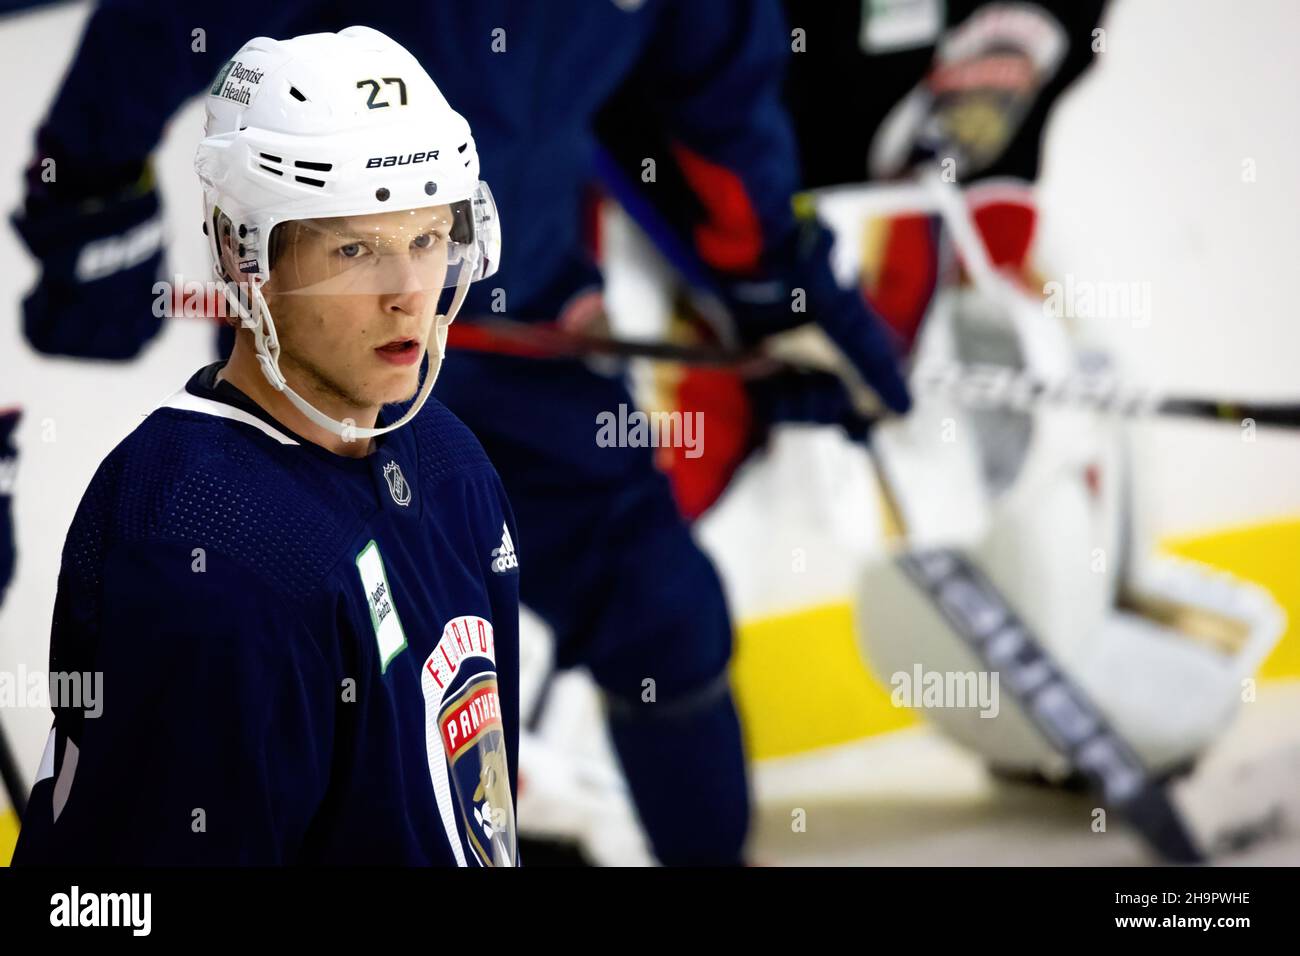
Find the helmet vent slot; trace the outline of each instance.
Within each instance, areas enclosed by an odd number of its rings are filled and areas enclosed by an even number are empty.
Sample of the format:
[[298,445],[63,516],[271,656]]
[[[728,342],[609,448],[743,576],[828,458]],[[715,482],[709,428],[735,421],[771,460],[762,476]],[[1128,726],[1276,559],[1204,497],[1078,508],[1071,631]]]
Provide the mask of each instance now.
[[259,164],[260,168],[275,175],[279,176],[283,176],[283,171],[279,169],[272,168],[264,164]]
[[300,102],[306,102],[307,98],[295,87],[291,86],[289,90],[290,95]]
[[260,153],[261,158],[270,162],[277,163],[281,163],[282,161],[281,157],[275,156],[268,154],[264,153]]
[[327,184],[322,180],[301,176],[295,176],[296,181],[304,184],[319,187],[323,187]]
[[309,161],[299,160],[294,163],[295,168],[314,170],[324,172],[328,172],[332,170],[332,164]]

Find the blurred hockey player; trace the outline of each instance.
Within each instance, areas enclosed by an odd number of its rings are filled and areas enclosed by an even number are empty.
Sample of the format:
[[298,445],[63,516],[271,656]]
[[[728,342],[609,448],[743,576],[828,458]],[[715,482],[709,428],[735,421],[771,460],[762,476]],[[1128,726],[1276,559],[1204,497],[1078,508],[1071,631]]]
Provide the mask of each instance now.
[[355,26],[340,33],[248,41],[219,70],[205,97],[207,120],[196,159],[214,274],[240,325],[231,359],[201,369],[106,457],[79,506],[64,547],[51,639],[50,672],[83,692],[57,695],[54,724],[15,852],[15,864],[361,863],[515,866],[515,794],[518,724],[518,535],[500,480],[472,433],[430,394],[443,359],[446,336],[471,284],[493,275],[499,259],[499,224],[469,127],[410,53],[376,30]]
[[[794,125],[803,186],[850,196],[854,186],[908,178],[918,171],[935,169],[962,189],[994,265],[1035,285],[1028,261],[1037,217],[1032,185],[1038,176],[1044,128],[1054,104],[1095,58],[1104,0],[1023,2],[911,0],[806,4],[785,3],[791,55],[783,95]],[[712,413],[715,441],[728,452],[693,461],[679,451],[663,458],[685,513],[699,516],[718,499],[738,464],[773,422],[806,421],[840,425],[860,436],[864,425],[838,382],[829,376],[786,376],[742,385],[740,376],[712,369],[685,369],[660,401],[667,407],[704,407]],[[659,125],[640,122],[654,104],[656,79],[652,70],[628,83],[602,113],[598,130],[611,155],[615,194],[655,241],[672,243],[715,222],[743,214],[722,184],[688,154],[672,150]],[[911,350],[945,268],[937,216],[909,213],[873,218],[831,219],[840,260],[850,259],[852,282],[891,327],[904,351]],[[638,176],[642,157],[667,153],[677,161],[658,165],[653,184]],[[668,259],[690,281],[693,269],[670,252]],[[834,122],[827,122],[826,103],[843,103]],[[805,196],[799,207],[811,214],[818,202]],[[679,326],[675,334],[689,338],[702,333]]]
[[[584,195],[593,175],[593,121],[598,108],[634,74],[656,77],[654,122],[709,191],[725,198],[693,235],[694,248],[732,295],[741,334],[748,341],[814,319],[889,407],[904,411],[909,402],[889,336],[857,295],[832,281],[825,229],[795,222],[790,201],[798,185],[794,137],[779,97],[790,42],[776,1],[514,2],[377,6],[369,22],[407,45],[472,121],[508,227],[498,285],[469,291],[464,318],[501,317],[572,327],[599,310],[600,273],[584,240]],[[614,743],[657,858],[670,865],[740,861],[750,813],[741,732],[728,685],[732,624],[718,576],[693,539],[650,448],[636,442],[597,443],[598,417],[635,404],[624,380],[577,361],[496,354],[469,334],[463,344],[478,347],[449,365],[439,384],[439,396],[477,434],[502,476],[532,560],[521,578],[522,598],[556,633],[558,666],[587,666],[603,692]],[[191,92],[208,83],[242,31],[242,12],[119,0],[98,9],[42,132],[20,230],[43,264],[42,279],[25,304],[25,329],[37,348],[73,354],[134,354],[156,330],[135,323],[126,305],[145,295],[159,266],[152,234],[158,208],[147,163],[168,118]],[[335,4],[288,1],[259,12],[264,31],[334,28]],[[381,107],[401,96],[379,76],[360,75]],[[41,180],[42,160],[57,158],[58,181]],[[788,307],[795,288],[807,291],[806,310]],[[195,53],[193,30],[201,24],[208,55]],[[102,344],[106,327],[127,337]]]

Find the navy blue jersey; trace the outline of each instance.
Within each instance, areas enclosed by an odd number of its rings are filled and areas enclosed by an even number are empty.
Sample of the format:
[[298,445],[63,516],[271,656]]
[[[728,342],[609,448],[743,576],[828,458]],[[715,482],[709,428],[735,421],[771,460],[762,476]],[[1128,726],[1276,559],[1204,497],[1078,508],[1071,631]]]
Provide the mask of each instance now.
[[376,439],[370,456],[341,457],[292,434],[217,374],[217,364],[203,369],[120,444],[100,466],[77,511],[63,553],[51,638],[51,672],[80,675],[98,689],[92,706],[68,693],[55,700],[55,723],[16,850],[14,863],[354,863],[512,865],[518,860],[514,821],[518,720],[518,559],[513,518],[496,473],[476,439],[443,405],[432,399],[409,425]]

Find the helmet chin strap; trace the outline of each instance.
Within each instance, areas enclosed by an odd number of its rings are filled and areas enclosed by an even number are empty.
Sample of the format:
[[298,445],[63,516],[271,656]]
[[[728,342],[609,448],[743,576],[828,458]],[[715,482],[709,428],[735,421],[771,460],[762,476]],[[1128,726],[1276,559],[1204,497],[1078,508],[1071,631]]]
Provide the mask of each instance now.
[[222,287],[225,297],[240,317],[242,325],[253,332],[256,356],[264,376],[274,389],[283,393],[297,409],[313,423],[346,440],[372,438],[397,429],[415,417],[430,396],[444,357],[449,327],[459,312],[469,287],[473,270],[467,267],[461,269],[454,296],[447,313],[435,315],[434,339],[426,353],[426,369],[423,384],[412,406],[400,419],[382,428],[359,427],[354,424],[337,421],[318,410],[289,386],[279,366],[280,346],[273,319],[258,283],[251,283],[252,312],[245,306],[230,282],[224,280]]

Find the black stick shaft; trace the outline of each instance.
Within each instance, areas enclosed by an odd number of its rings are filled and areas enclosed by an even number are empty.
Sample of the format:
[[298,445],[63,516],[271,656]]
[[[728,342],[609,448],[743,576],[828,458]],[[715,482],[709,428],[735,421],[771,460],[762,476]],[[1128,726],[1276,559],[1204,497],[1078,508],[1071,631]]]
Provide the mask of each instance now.
[[1163,860],[1179,863],[1200,863],[1204,857],[1165,788],[1152,777],[1132,747],[1118,734],[1087,695],[1059,667],[991,582],[958,551],[937,549],[910,553],[898,559],[902,569],[985,666],[1000,675],[1000,686],[1008,688],[1025,716],[1055,750],[1086,775],[1104,801],[1125,817]]

